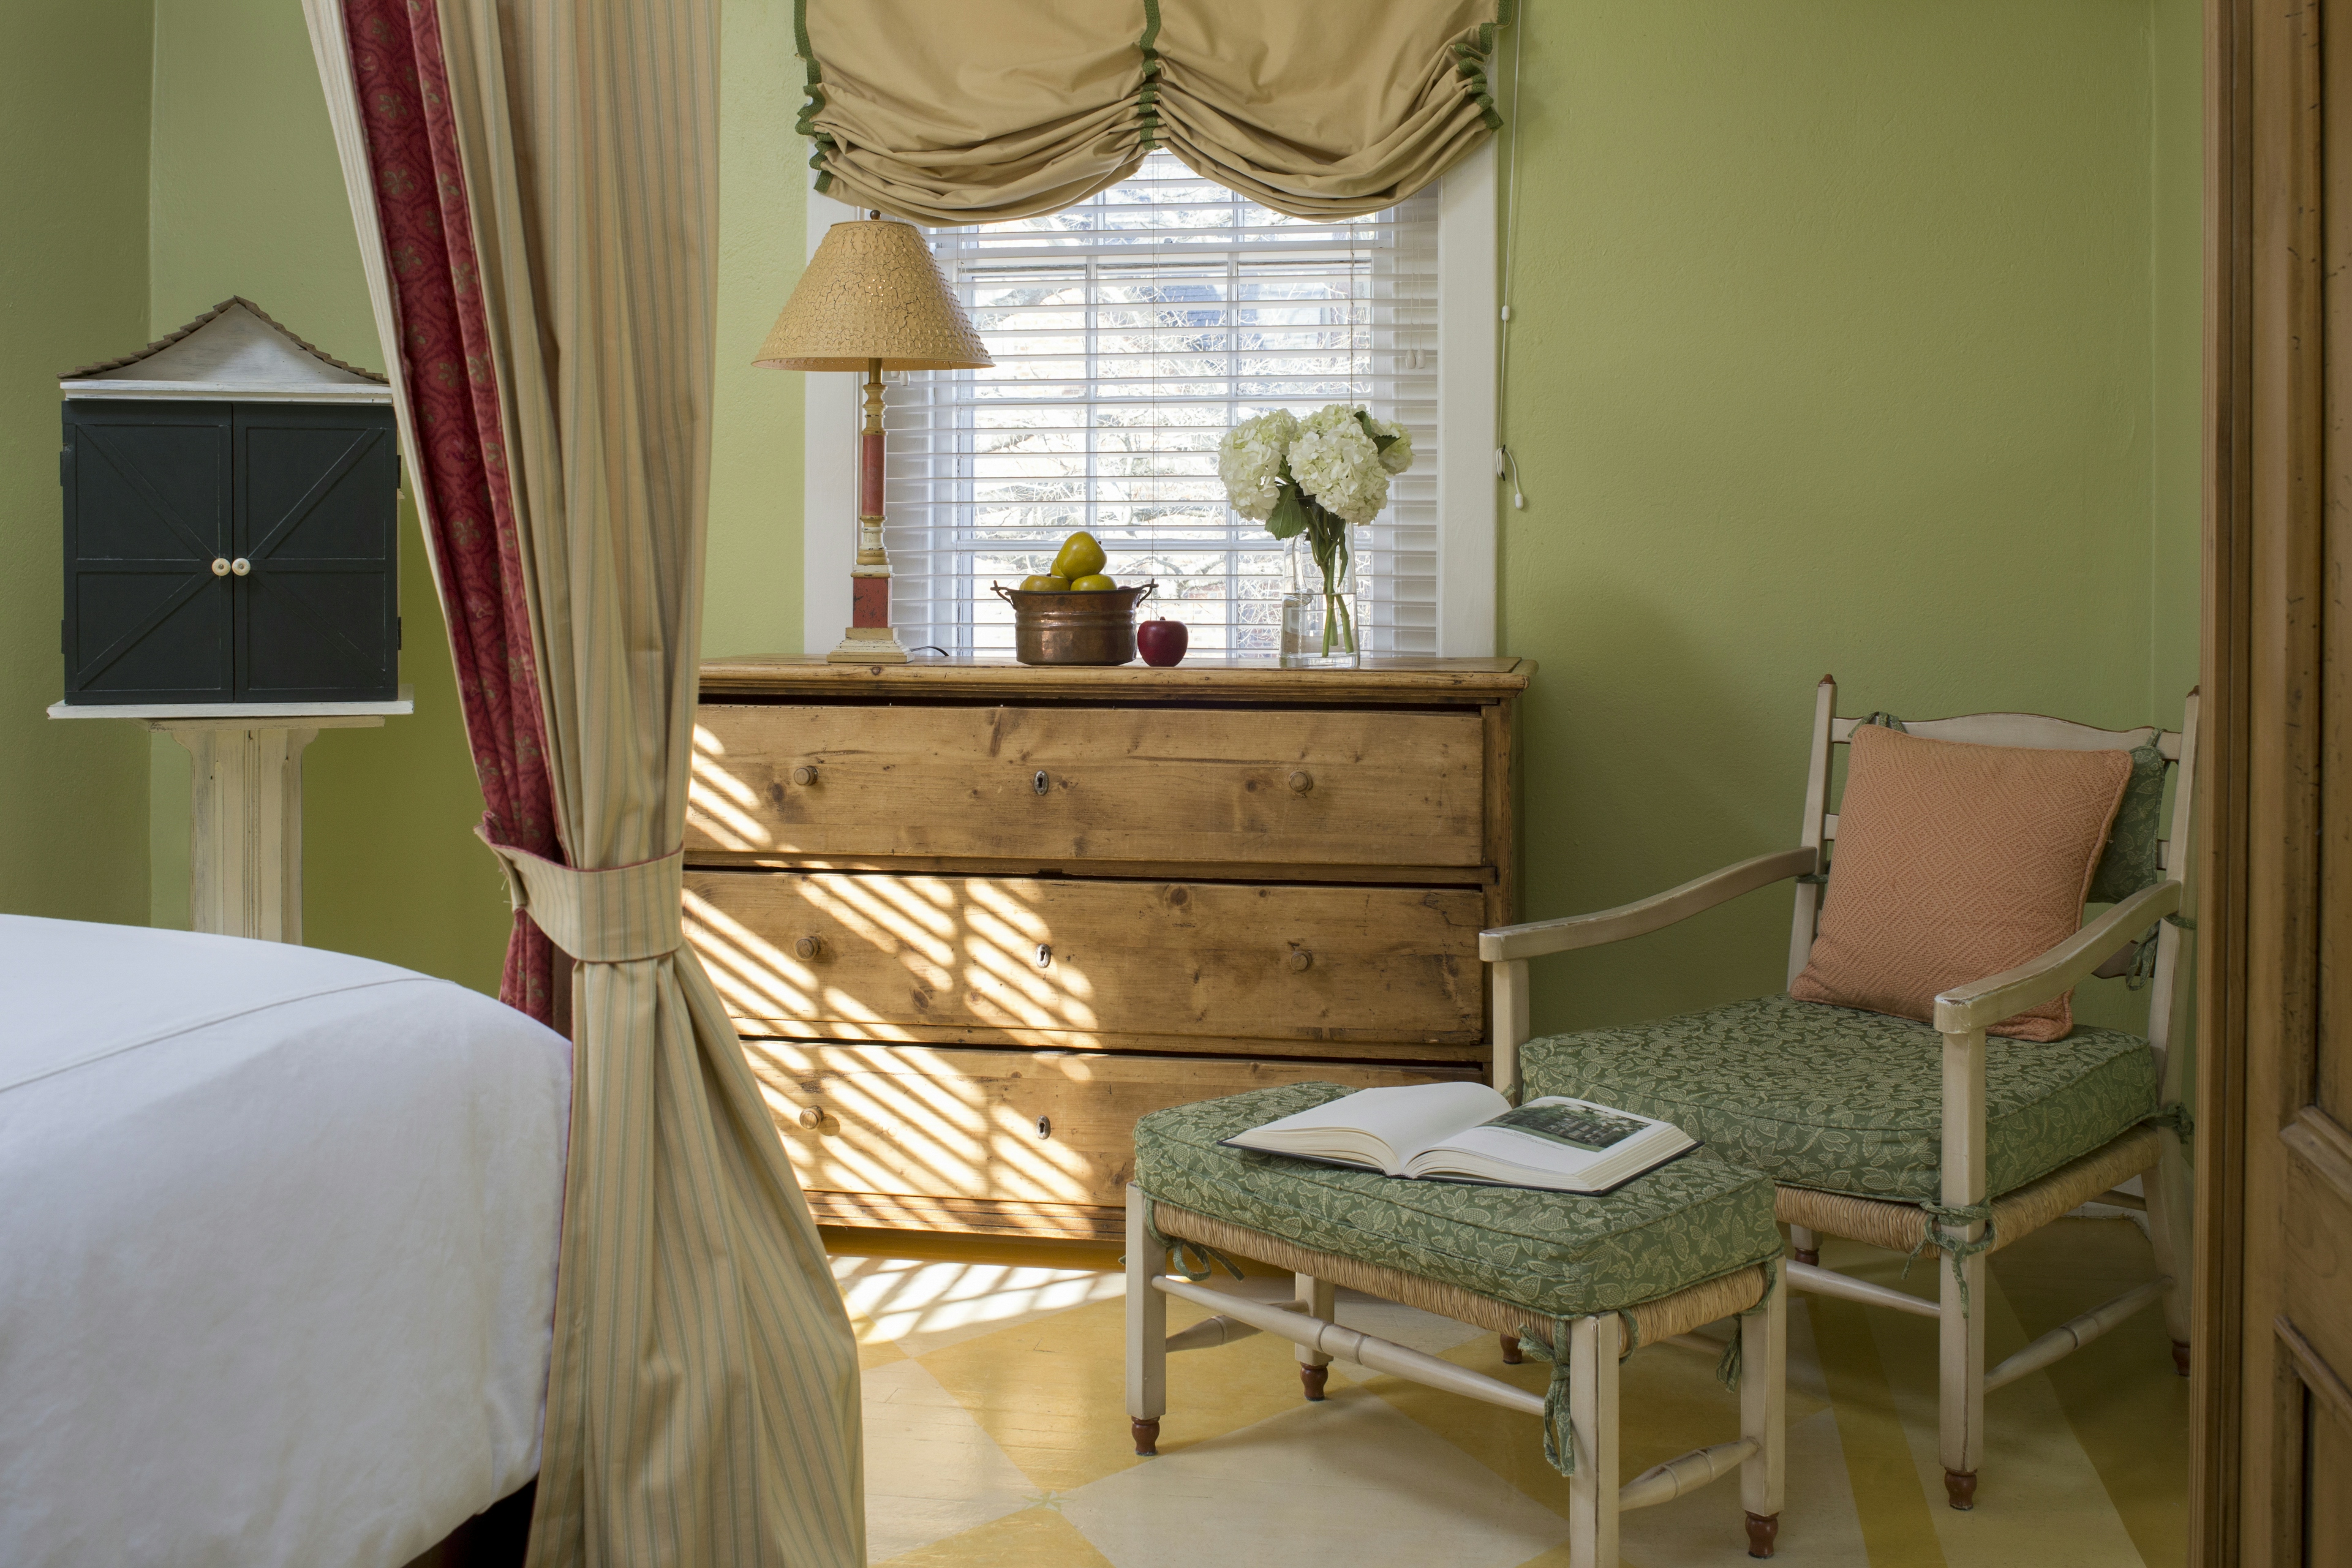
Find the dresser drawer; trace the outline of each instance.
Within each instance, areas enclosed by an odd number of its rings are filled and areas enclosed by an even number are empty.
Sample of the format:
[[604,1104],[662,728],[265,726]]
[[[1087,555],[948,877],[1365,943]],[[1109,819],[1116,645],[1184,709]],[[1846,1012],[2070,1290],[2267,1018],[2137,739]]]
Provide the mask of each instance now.
[[1312,710],[704,704],[700,710],[687,848],[700,851],[844,858],[900,856],[998,859],[1473,867],[1484,859],[1484,738],[1477,713]]
[[1320,1055],[1346,1054],[1314,1042],[1385,1042],[1470,1047],[1483,1038],[1482,971],[1475,953],[1485,900],[1478,889],[1171,882],[816,872],[696,870],[686,874],[686,929],[743,1033],[961,1043],[1202,1049],[1206,1042],[1282,1040]]
[[[1117,1205],[1133,1173],[1133,1124],[1152,1110],[1270,1086],[1318,1080],[1364,1088],[1476,1077],[1473,1070],[1221,1058],[1185,1058],[751,1040],[745,1046],[803,1189],[1049,1205]],[[816,1127],[802,1123],[810,1110],[817,1113]]]

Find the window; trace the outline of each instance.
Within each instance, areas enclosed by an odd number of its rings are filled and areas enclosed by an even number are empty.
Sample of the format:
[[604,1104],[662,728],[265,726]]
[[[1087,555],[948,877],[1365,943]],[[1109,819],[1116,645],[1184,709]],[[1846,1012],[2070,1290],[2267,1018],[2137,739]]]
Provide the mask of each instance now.
[[1418,458],[1379,517],[1358,534],[1360,612],[1367,652],[1427,656],[1437,651],[1438,193],[1349,223],[1286,217],[1193,174],[1166,153],[1152,153],[1130,179],[1063,212],[1010,223],[929,230],[935,254],[997,361],[994,370],[894,374],[886,394],[887,548],[893,563],[892,617],[906,646],[981,656],[1010,654],[1013,616],[989,586],[1045,570],[1065,535],[1082,528],[1098,537],[1121,584],[1157,580],[1157,612],[1188,622],[1197,653],[1275,653],[1286,547],[1227,507],[1216,471],[1216,443],[1233,425],[1269,409],[1353,402],[1411,427]]

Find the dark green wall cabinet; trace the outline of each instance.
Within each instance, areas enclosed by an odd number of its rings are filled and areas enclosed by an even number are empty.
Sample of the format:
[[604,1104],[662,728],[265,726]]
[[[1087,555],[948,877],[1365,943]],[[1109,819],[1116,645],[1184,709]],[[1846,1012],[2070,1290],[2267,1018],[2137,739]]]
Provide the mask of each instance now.
[[233,300],[143,353],[66,377],[63,428],[65,699],[69,705],[384,701],[398,695],[397,509],[400,472],[390,392],[380,378],[326,358],[243,300]]

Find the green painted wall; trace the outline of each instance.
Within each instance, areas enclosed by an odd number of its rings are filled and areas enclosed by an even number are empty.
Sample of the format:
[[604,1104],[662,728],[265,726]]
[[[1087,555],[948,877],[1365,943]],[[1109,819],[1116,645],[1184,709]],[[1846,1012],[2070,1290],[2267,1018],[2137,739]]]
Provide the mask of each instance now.
[[[231,294],[244,294],[331,353],[368,366],[383,364],[338,163],[299,8],[284,0],[155,0],[152,316],[166,331]],[[468,830],[482,810],[462,728],[442,620],[411,510],[403,509],[404,679],[415,684],[417,713],[377,730],[327,732],[310,749],[305,773],[305,938],[310,944],[356,952],[494,991],[509,921],[502,879]],[[791,129],[798,100],[790,0],[730,0],[724,16],[720,342],[706,647],[715,652],[750,652],[800,646],[801,376],[752,369],[749,361],[797,277],[803,247],[803,154]],[[187,909],[187,757],[177,746],[159,740],[149,763],[154,922],[185,926]],[[104,342],[144,341],[136,327]]]
[[802,645],[802,440],[804,374],[754,368],[751,362],[799,277],[805,247],[806,147],[793,129],[802,96],[803,68],[793,51],[792,0],[727,0],[722,11],[720,184],[721,213],[716,419],[703,647],[710,656],[800,651]]
[[0,0],[0,534],[15,569],[0,576],[0,911],[138,923],[148,910],[143,731],[122,721],[49,721],[43,710],[63,693],[59,636],[59,372],[147,342],[147,113],[152,51],[147,0]]
[[[2196,0],[1995,1],[1967,7],[1888,6],[1877,0],[1585,0],[1526,7],[1515,305],[1507,404],[1529,506],[1502,511],[1501,637],[1544,666],[1526,707],[1526,905],[1531,917],[1603,906],[1790,838],[1813,680],[1834,669],[1850,706],[1922,715],[1991,705],[2042,709],[2119,724],[2176,720],[2196,655],[2200,27]],[[298,11],[281,0],[155,0],[152,317],[160,329],[243,291],[346,358],[378,362],[348,217]],[[803,176],[789,0],[727,0],[722,68],[720,349],[705,646],[715,654],[799,647],[802,378],[747,363],[799,271]],[[478,811],[427,581],[414,556],[404,563],[415,720],[320,740],[309,769],[310,938],[489,986],[505,923],[496,875],[465,831]],[[1599,960],[1540,965],[1537,1020],[1545,1027],[1638,1016],[1778,985],[1787,901],[1763,895]],[[157,752],[152,816],[158,914],[184,910],[184,765]],[[2086,1016],[2125,1018],[2126,999],[2092,997]]]
[[[289,0],[155,0],[149,312],[159,331],[171,329],[232,294],[245,295],[328,353],[362,365],[383,366],[342,181],[300,9]],[[327,731],[308,750],[305,773],[304,934],[309,944],[362,953],[494,992],[509,921],[501,875],[468,831],[482,810],[462,728],[446,634],[412,510],[403,506],[402,560],[403,680],[414,684],[416,711],[376,730]],[[160,742],[152,760],[150,809],[157,923],[186,924],[187,758],[179,747]]]
[[[2177,720],[2196,664],[2196,18],[2194,0],[2053,5],[2036,0],[1929,7],[1854,0],[1597,0],[1528,9],[1508,427],[1524,466],[1528,510],[1502,511],[1501,640],[1544,667],[1526,702],[1525,872],[1530,919],[1606,906],[1794,839],[1813,683],[1834,671],[1843,709],[1924,716],[1998,707],[2048,711],[2117,726]],[[1773,892],[1624,947],[1538,965],[1538,1028],[1638,1018],[1779,987],[1784,977],[1789,900]],[[2114,993],[2087,1002],[2086,1016],[2123,1016]]]

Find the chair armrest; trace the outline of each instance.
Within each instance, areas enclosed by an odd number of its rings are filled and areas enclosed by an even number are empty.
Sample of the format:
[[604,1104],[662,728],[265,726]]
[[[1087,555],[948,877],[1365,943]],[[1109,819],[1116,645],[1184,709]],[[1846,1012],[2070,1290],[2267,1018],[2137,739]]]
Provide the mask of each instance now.
[[1988,1027],[2063,994],[2096,969],[2126,937],[2179,910],[2184,888],[2177,879],[2149,887],[2111,908],[2103,917],[2024,964],[1937,995],[1934,1026],[1944,1034],[1965,1033]]
[[1479,933],[1479,957],[1486,963],[1497,963],[1603,944],[1656,931],[1746,893],[1790,877],[1810,874],[1817,870],[1820,851],[1811,846],[1751,858],[1646,899],[1593,913],[1491,929]]

